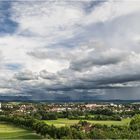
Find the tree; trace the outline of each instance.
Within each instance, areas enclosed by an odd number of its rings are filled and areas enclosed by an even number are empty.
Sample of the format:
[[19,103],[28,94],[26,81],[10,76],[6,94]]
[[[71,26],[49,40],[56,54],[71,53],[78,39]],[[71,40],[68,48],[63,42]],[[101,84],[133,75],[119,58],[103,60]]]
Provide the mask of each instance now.
[[139,129],[140,131],[140,115],[136,114],[138,115],[135,115],[132,119],[130,123],[130,128],[133,130],[138,130]]

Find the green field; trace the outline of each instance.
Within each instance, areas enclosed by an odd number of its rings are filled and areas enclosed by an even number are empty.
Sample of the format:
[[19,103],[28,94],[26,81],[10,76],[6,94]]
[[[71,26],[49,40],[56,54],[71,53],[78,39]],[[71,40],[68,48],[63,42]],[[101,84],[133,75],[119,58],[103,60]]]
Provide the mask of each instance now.
[[16,127],[12,125],[10,125],[6,123],[0,123],[0,139],[41,139],[41,137],[32,132],[31,131]]
[[[65,119],[61,118],[63,119],[51,120],[45,120],[45,124],[46,122],[47,124],[52,125],[52,124],[57,127],[65,126],[69,126],[75,124],[79,122],[79,120],[71,120]],[[99,121],[91,120],[93,121],[85,120],[88,122],[95,124],[104,124],[109,126],[112,125],[129,125],[131,119],[127,118],[129,119],[124,119],[121,121]]]

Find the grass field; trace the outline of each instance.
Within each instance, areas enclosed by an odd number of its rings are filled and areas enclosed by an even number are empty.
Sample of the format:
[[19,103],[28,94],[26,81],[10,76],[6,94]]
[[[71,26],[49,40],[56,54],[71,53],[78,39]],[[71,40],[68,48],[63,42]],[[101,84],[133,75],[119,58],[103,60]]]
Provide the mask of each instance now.
[[1,123],[0,121],[0,139],[41,139],[41,137],[32,132],[31,131],[16,127],[12,125],[10,125],[6,123]]
[[[51,120],[45,120],[45,124],[46,122],[47,124],[52,125],[52,124],[57,127],[65,126],[69,126],[75,124],[79,122],[79,120],[71,120],[65,119],[61,118],[63,119]],[[124,119],[121,121],[99,121],[91,120],[93,121],[85,120],[88,122],[95,124],[104,124],[109,126],[112,125],[129,125],[131,119],[127,118],[129,119]]]
[[[17,127],[6,123],[2,123],[1,121],[0,126],[0,139],[41,139],[41,136],[40,136],[36,134],[31,131]],[[57,120],[45,120],[46,123],[50,125],[52,125],[52,124],[56,126],[57,127],[65,126],[69,126],[75,124],[79,122],[79,120],[73,120],[63,119],[59,119]],[[105,124],[109,126],[112,125],[128,125],[131,119],[124,119],[121,121],[92,121],[86,120],[89,122],[95,124]]]

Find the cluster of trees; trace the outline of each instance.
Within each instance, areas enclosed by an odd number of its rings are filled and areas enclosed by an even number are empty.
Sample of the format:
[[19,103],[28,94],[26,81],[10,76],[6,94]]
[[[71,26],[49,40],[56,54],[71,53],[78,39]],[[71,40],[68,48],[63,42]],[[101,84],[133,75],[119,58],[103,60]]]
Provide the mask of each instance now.
[[0,115],[0,121],[2,121],[10,123],[15,125],[18,126],[25,128],[27,128],[35,131],[36,133],[41,135],[45,137],[50,135],[46,135],[51,131],[47,131],[52,129],[53,132],[53,126],[50,126],[43,122],[32,118],[27,117],[23,118],[25,117],[10,116],[6,116],[2,115],[1,117]]
[[65,127],[57,128],[55,126],[51,125],[51,126],[46,124],[45,122],[28,117],[21,117],[9,116],[1,115],[0,117],[0,121],[4,121],[9,123],[13,123],[15,125],[26,128],[31,129],[36,132],[36,133],[41,135],[50,139],[52,138],[53,139],[140,139],[140,115],[136,115],[131,121],[129,126],[108,126],[104,125],[94,124],[93,125],[85,121],[81,121],[77,124],[69,127]]
[[93,120],[108,120],[121,121],[122,120],[120,116],[118,115],[106,116],[108,115],[95,115],[93,118]]
[[130,128],[133,130],[140,130],[140,115],[135,115],[132,119],[130,123]]
[[127,116],[132,117],[136,115],[134,114],[140,114],[140,110],[135,110],[131,111],[124,111],[119,114],[122,116]]
[[95,115],[93,116],[85,114],[87,115],[83,116],[69,116],[68,119],[73,120],[108,120],[121,121],[122,120],[120,116],[118,115],[114,115],[110,116],[106,115]]
[[10,116],[6,116],[2,115],[1,117],[0,115],[0,121],[2,121],[10,123],[21,127],[30,129],[34,131],[38,134],[40,134],[40,135],[49,139],[53,138],[54,139],[62,139],[69,138],[73,139],[82,138],[80,139],[84,138],[85,134],[86,133],[78,131],[76,128],[65,127],[57,128],[55,126],[51,125],[47,125],[45,122],[41,121],[31,118],[25,117],[26,118],[20,117]]
[[83,119],[81,120],[110,120],[121,121],[121,115],[113,112],[114,111],[112,111],[108,109],[96,109],[98,110],[88,111],[83,112],[81,111],[71,111],[67,112],[68,116],[67,114],[67,118],[72,120],[74,119],[79,120]]
[[91,114],[95,114],[99,115],[97,114],[101,115],[99,114],[105,115],[112,116],[110,115],[115,115],[117,113],[112,111],[113,110],[107,109],[95,109],[97,110],[92,110],[88,112]]
[[69,119],[73,117],[73,118],[77,118],[78,120],[78,117],[86,114],[88,112],[78,111],[69,111],[55,112],[48,112],[41,110],[37,111],[36,113],[32,113],[31,116],[37,119],[42,120],[57,120],[57,118],[69,118]]
[[[132,106],[135,109],[132,111],[126,111],[118,112],[114,112],[113,109],[105,108],[106,109],[102,108],[101,108],[93,110],[83,110],[85,111],[81,110],[77,110],[73,111],[68,110],[60,112],[47,112],[43,109],[46,107],[42,105],[41,107],[37,107],[40,109],[35,113],[31,114],[31,116],[37,119],[42,120],[56,120],[58,118],[62,118],[75,119],[79,120],[83,119],[92,120],[115,120],[120,121],[122,117],[123,118],[132,117],[136,114],[140,114],[139,106],[135,105]],[[126,104],[126,108],[130,108],[131,106],[129,105],[127,106]],[[94,118],[93,116],[94,114]]]
[[96,109],[98,110],[90,111],[70,111],[54,112],[46,112],[42,110],[41,110],[37,112],[32,114],[31,116],[34,118],[41,120],[57,120],[59,118],[67,118],[71,120],[76,120],[74,119],[79,120],[110,120],[121,121],[121,115],[113,112],[111,110],[105,109]]
[[58,116],[57,112],[50,112],[38,111],[40,112],[33,113],[31,116],[34,118],[41,120],[57,120]]

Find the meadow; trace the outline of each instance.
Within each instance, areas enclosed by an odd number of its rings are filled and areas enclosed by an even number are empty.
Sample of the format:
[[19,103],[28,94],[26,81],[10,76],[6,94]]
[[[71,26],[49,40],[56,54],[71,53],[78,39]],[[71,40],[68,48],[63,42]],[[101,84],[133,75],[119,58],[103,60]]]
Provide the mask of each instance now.
[[0,122],[0,139],[41,139],[41,136],[38,135],[29,130],[28,130],[14,126],[3,122]]
[[[61,119],[53,120],[45,120],[46,125],[47,124],[57,126],[55,127],[68,126],[73,125],[78,123],[80,121],[78,120],[71,120],[63,118],[59,118]],[[84,120],[93,124],[99,124],[111,126],[112,125],[129,125],[129,124],[131,120],[130,118],[125,118],[127,119],[122,119],[122,121],[114,121],[110,120],[104,121],[88,120]]]

